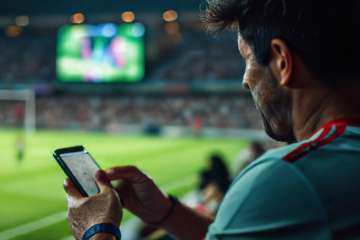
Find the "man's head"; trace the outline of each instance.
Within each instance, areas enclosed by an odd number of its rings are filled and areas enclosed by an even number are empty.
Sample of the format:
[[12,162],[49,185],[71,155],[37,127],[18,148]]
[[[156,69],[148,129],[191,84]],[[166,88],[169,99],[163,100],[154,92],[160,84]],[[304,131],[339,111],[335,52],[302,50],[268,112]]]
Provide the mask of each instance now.
[[208,9],[203,17],[206,29],[211,33],[218,34],[224,30],[236,26],[239,30],[239,49],[247,64],[243,85],[251,91],[263,122],[266,131],[270,137],[280,141],[289,141],[294,140],[292,112],[296,110],[292,104],[294,91],[307,88],[325,87],[329,89],[339,88],[348,79],[360,79],[360,75],[357,69],[360,65],[360,13],[360,0],[341,1],[337,0],[237,0],[210,0]]

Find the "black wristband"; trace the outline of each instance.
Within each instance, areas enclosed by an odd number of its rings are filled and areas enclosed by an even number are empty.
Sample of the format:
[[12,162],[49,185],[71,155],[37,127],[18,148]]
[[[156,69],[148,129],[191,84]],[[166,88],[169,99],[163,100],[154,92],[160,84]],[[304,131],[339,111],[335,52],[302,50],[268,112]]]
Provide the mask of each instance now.
[[86,231],[82,238],[82,240],[87,240],[89,239],[96,234],[99,233],[103,232],[111,234],[115,236],[117,240],[121,240],[121,233],[119,228],[110,223],[101,223],[93,226]]
[[161,224],[170,216],[173,211],[173,208],[174,210],[176,204],[180,203],[180,201],[175,196],[169,195],[168,196],[169,199],[172,203],[172,205],[169,211],[165,216],[166,217],[162,217],[164,218],[162,219],[157,223],[156,224],[156,225],[160,225]]

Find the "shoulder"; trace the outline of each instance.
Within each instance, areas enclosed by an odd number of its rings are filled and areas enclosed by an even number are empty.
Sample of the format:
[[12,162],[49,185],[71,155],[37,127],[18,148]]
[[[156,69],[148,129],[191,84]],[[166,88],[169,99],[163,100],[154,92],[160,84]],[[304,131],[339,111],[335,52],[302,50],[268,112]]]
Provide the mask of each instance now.
[[[268,237],[279,239],[291,239],[295,235],[302,239],[331,239],[331,234],[328,216],[329,212],[323,200],[324,196],[329,196],[328,192],[334,192],[338,198],[347,194],[337,194],[340,191],[334,191],[334,186],[338,186],[342,193],[347,191],[349,195],[354,193],[354,182],[358,182],[360,165],[358,158],[360,154],[359,145],[360,128],[337,125],[323,127],[307,140],[269,151],[244,169],[232,184],[221,205],[215,221],[209,229],[208,239],[256,239]],[[342,206],[354,206],[350,202],[344,200]],[[333,175],[338,169],[342,169],[335,179]],[[326,171],[318,171],[318,169],[326,169]]]
[[314,232],[311,228],[304,227],[309,224],[322,225],[316,229],[322,229],[325,234],[327,234],[327,219],[321,203],[316,193],[312,187],[295,167],[291,164],[284,161],[280,158],[271,156],[276,155],[276,151],[284,152],[285,149],[271,151],[263,157],[257,160],[241,173],[233,183],[230,189],[226,195],[217,215],[215,222],[211,227],[211,231],[216,234],[226,233],[230,231],[238,236],[244,235],[257,237],[272,236],[280,239],[288,229],[297,232],[305,237],[313,236]]
[[[274,149],[268,151],[256,160],[254,161],[248,166],[235,178],[234,182],[235,182],[245,175],[245,173],[246,173],[256,168],[257,171],[263,171],[267,172],[272,171],[279,171],[278,167],[276,167],[276,166],[284,164],[283,157],[287,156],[290,153],[299,148],[302,144],[303,143],[295,143],[297,144],[293,144]],[[287,169],[285,170],[289,170],[291,169]]]

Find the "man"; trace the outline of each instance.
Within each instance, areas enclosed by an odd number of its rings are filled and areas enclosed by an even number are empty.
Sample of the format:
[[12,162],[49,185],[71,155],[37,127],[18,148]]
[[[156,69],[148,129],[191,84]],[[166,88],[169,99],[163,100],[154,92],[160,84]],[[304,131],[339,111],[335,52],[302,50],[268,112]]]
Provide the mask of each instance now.
[[19,136],[16,142],[16,148],[17,156],[17,160],[19,163],[23,160],[24,152],[25,145],[24,140],[22,136]]
[[198,137],[202,137],[201,136],[202,120],[200,116],[201,115],[195,115],[192,119],[191,123],[193,131],[194,136],[200,138]]
[[[88,199],[79,197],[70,181],[66,187],[69,197],[69,217],[74,234],[79,237],[96,222],[109,222],[118,227],[120,213],[107,211],[112,208],[118,209],[119,201],[115,192],[111,188],[107,181],[122,179],[124,184],[115,191],[124,201],[124,206],[145,221],[163,228],[178,238],[188,240],[198,240],[206,236],[206,240],[256,239],[360,239],[360,74],[359,68],[360,44],[360,0],[341,1],[329,0],[213,0],[203,18],[208,31],[218,33],[230,27],[239,26],[239,49],[247,64],[243,84],[252,94],[267,134],[278,141],[291,141],[296,139],[297,143],[267,152],[243,171],[235,180],[227,193],[214,221],[164,195],[150,178],[134,167],[119,167],[100,172],[99,180],[107,184],[98,195]],[[101,233],[91,239],[101,239]],[[106,239],[115,239],[114,235],[108,235]],[[105,208],[103,213],[99,212],[99,206]]]

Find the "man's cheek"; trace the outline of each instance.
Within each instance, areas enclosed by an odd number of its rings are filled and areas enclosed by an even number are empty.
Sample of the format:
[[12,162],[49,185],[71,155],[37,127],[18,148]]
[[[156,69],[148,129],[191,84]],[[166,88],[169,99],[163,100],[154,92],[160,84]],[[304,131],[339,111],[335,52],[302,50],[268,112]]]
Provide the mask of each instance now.
[[253,97],[255,102],[257,102],[258,106],[259,104],[261,108],[265,107],[263,105],[263,103],[267,103],[266,102],[264,98],[265,97],[262,91],[259,86],[259,84],[254,84],[253,81],[251,86],[250,86],[252,94]]

